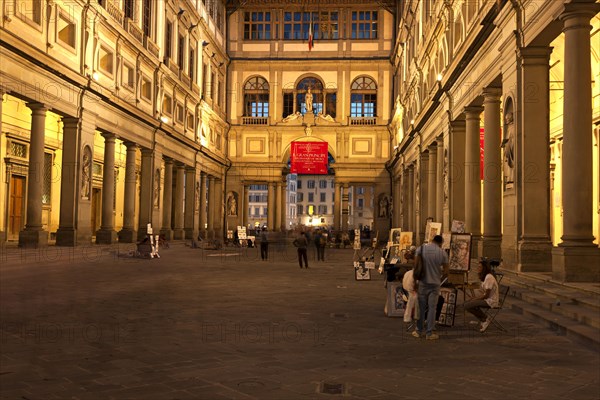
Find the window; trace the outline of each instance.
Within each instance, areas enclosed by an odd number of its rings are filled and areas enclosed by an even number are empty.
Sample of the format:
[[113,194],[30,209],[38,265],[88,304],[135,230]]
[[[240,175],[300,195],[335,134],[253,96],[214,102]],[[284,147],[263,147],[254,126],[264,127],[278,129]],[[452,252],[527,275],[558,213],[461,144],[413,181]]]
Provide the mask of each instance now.
[[99,53],[98,67],[102,71],[110,75],[114,74],[113,73],[113,52],[109,49],[103,46],[100,46]]
[[142,87],[140,92],[141,98],[145,100],[150,101],[152,100],[152,83],[150,79],[143,75],[142,80]]
[[182,104],[178,102],[176,102],[175,110],[175,114],[176,122],[183,124],[184,120],[184,110]]
[[215,97],[215,84],[216,76],[214,72],[212,72],[211,75],[210,86],[210,90],[209,94],[212,100],[213,99],[214,101]]
[[353,117],[376,117],[377,99],[377,88],[375,83],[370,77],[360,77],[353,81],[351,88],[351,93],[350,116]]
[[135,73],[134,67],[130,64],[125,62],[123,63],[122,74],[122,85],[128,88],[132,89],[134,87],[135,77],[134,79]]
[[268,117],[269,113],[269,84],[264,78],[257,76],[249,79],[244,86],[244,103],[245,107],[244,112],[244,116],[259,117]]
[[51,205],[51,186],[52,182],[53,162],[53,155],[50,153],[44,153],[44,161],[43,180],[42,203],[44,205]]
[[364,187],[358,187],[357,189],[357,193],[358,195],[362,195],[366,192],[365,191]]
[[195,126],[195,120],[193,112],[188,110],[186,119],[187,121],[187,129],[190,130],[194,130]]
[[297,196],[298,202],[302,202],[303,200],[303,193],[298,193]]
[[327,206],[325,205],[319,205],[318,208],[318,214],[324,215],[322,214],[327,214]]
[[208,84],[208,78],[207,71],[208,67],[207,64],[203,64],[202,69],[202,77],[203,95],[204,97],[207,96]]
[[146,37],[152,37],[152,6],[153,0],[143,0],[142,9],[142,28],[143,32]]
[[336,192],[332,193],[331,200],[333,203],[335,200],[335,193]]
[[134,0],[124,0],[123,6],[124,8],[124,17],[129,19],[134,20]]
[[314,193],[308,193],[308,201],[310,202],[314,202]]
[[[42,0],[16,0],[15,3],[15,14],[26,19],[36,24],[37,25],[41,25],[42,17]],[[5,1],[2,2],[3,6],[6,1]]]
[[297,215],[302,215],[303,213],[303,205],[297,205]]
[[223,108],[224,97],[222,92],[222,88],[223,86],[221,80],[218,81],[217,98],[217,103],[220,108]]
[[338,11],[320,11],[319,16],[318,23],[313,27],[313,31],[316,39],[321,39],[325,40],[330,39],[337,40],[339,35],[338,18]]
[[180,70],[184,70],[185,50],[185,37],[182,35],[178,35],[178,55],[177,62]]
[[170,95],[165,94],[163,98],[162,109],[163,114],[170,115],[172,115],[172,99]]
[[335,91],[325,89],[320,79],[316,77],[307,77],[298,82],[295,88],[285,90],[283,96],[283,117],[299,112],[303,114],[306,113],[305,97],[309,87],[313,96],[313,114],[323,113],[325,109],[326,113],[335,118],[336,103],[336,96]]
[[260,216],[260,207],[255,207],[254,211],[254,215],[257,217]]
[[335,185],[334,180],[331,180],[330,183],[330,188],[333,189],[335,188]]
[[297,184],[297,189],[302,189],[302,180],[300,179],[298,179]]
[[173,26],[172,22],[168,21],[166,22],[165,33],[165,59],[169,59],[172,55],[172,49],[171,45],[173,30]]
[[282,117],[286,118],[285,117],[294,113],[295,113],[294,108],[294,96],[293,92],[289,92],[291,93],[284,93],[283,98],[283,112]]
[[319,12],[284,12],[284,40],[307,40],[311,29],[314,39],[338,39],[339,34],[338,15],[338,11],[323,11]]
[[351,39],[377,39],[377,11],[352,11],[352,28]]
[[194,48],[190,48],[189,56],[188,69],[188,77],[189,75],[191,81],[195,83],[195,64],[196,66],[195,59],[195,50]]
[[325,180],[320,180],[319,183],[319,188],[324,189],[328,188],[327,187],[327,181]]
[[320,200],[321,202],[325,202],[326,200],[326,193],[320,193]]
[[307,188],[312,189],[316,188],[315,187],[315,181],[313,180],[308,180],[307,184]]
[[358,199],[357,200],[357,207],[358,209],[362,209],[364,205],[364,199],[360,198]]
[[76,25],[65,16],[61,10],[57,23],[57,41],[62,44],[67,46],[74,50],[76,46]]
[[244,40],[271,40],[271,16],[270,12],[244,12]]

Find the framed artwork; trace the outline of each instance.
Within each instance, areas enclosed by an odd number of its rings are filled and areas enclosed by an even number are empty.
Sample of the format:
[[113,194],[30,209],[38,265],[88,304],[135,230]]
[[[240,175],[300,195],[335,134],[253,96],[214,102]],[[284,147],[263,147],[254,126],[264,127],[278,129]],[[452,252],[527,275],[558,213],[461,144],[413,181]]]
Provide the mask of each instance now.
[[464,233],[462,234],[452,234],[450,242],[449,267],[450,271],[457,271],[468,272],[470,268],[471,248],[471,233]]
[[354,262],[355,276],[355,280],[360,281],[367,281],[371,280],[371,278],[370,269],[369,269],[365,266],[365,262]]
[[452,222],[451,228],[451,232],[454,233],[464,233],[465,231],[465,225],[464,221],[454,220]]
[[442,224],[438,222],[428,222],[426,226],[425,237],[424,241],[426,242],[424,243],[430,243],[436,235],[440,234],[441,230],[441,226]]
[[444,302],[442,306],[441,312],[437,322],[439,325],[450,326],[450,327],[454,325],[455,316],[456,308],[457,290],[453,288],[448,288],[442,287],[440,290],[440,295],[444,298]]
[[401,228],[394,228],[390,230],[389,241],[390,243],[391,241],[391,245],[400,245]]
[[403,317],[406,307],[406,303],[403,297],[402,282],[388,282],[387,287],[388,291],[387,296],[387,317]]
[[412,244],[412,242],[413,232],[412,232],[405,231],[400,233],[400,249],[404,249],[409,248]]

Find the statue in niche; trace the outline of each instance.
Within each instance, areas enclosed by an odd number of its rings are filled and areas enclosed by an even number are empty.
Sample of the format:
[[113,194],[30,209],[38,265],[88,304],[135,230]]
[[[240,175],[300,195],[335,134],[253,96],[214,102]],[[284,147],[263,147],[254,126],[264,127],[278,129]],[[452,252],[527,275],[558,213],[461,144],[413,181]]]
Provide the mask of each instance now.
[[154,179],[153,198],[153,203],[154,207],[158,208],[159,207],[160,187],[160,171],[158,168],[155,173]]
[[379,202],[379,217],[384,218],[389,216],[388,211],[389,203],[388,199],[386,195],[381,195]]
[[449,170],[448,150],[444,148],[443,170],[443,186],[444,184],[443,191],[443,198],[444,204],[447,204],[447,201],[449,197],[449,173],[448,168]]
[[311,92],[310,86],[305,96],[305,102],[306,112],[308,113],[312,113],[313,111],[313,95]]
[[195,209],[198,210],[199,210],[200,206],[200,187],[199,182],[195,182]]
[[505,138],[503,142],[504,154],[504,161],[503,165],[505,184],[512,183],[514,182],[514,168],[515,164],[514,143],[514,120],[512,111],[507,111],[505,118]]
[[230,216],[237,216],[237,201],[235,195],[235,193],[231,192],[228,197],[227,202],[227,215]]
[[84,150],[82,162],[82,177],[80,194],[83,199],[90,199],[90,191],[91,169],[91,163],[92,161],[91,152],[88,146]]

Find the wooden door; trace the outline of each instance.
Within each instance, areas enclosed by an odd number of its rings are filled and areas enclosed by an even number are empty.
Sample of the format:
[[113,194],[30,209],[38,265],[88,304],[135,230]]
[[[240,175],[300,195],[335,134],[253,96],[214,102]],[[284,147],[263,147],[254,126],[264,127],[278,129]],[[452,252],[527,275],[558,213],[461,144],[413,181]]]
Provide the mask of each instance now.
[[25,177],[15,176],[11,176],[10,181],[9,215],[8,238],[10,240],[15,240],[19,238],[19,233],[24,227],[25,189],[25,183],[26,181]]

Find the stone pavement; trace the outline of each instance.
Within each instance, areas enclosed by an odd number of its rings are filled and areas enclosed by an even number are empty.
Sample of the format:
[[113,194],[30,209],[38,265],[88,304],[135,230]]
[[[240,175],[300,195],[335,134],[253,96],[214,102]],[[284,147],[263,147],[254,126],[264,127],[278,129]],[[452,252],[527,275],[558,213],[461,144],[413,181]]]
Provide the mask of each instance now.
[[53,399],[332,399],[339,398],[362,399],[600,399],[600,355],[505,309],[497,317],[508,329],[507,334],[492,327],[483,335],[460,316],[454,328],[439,328],[440,341],[417,340],[404,330],[402,320],[383,316],[385,293],[381,276],[375,273],[372,281],[355,282],[352,264],[353,250],[327,250],[326,262],[316,263],[312,254],[310,269],[298,269],[293,248],[271,249],[271,260],[262,262],[257,249],[210,251],[188,248],[178,243],[161,251],[162,259],[144,260],[127,257],[128,247],[89,246],[72,249],[49,247],[46,251],[6,249],[0,255],[0,399]]

